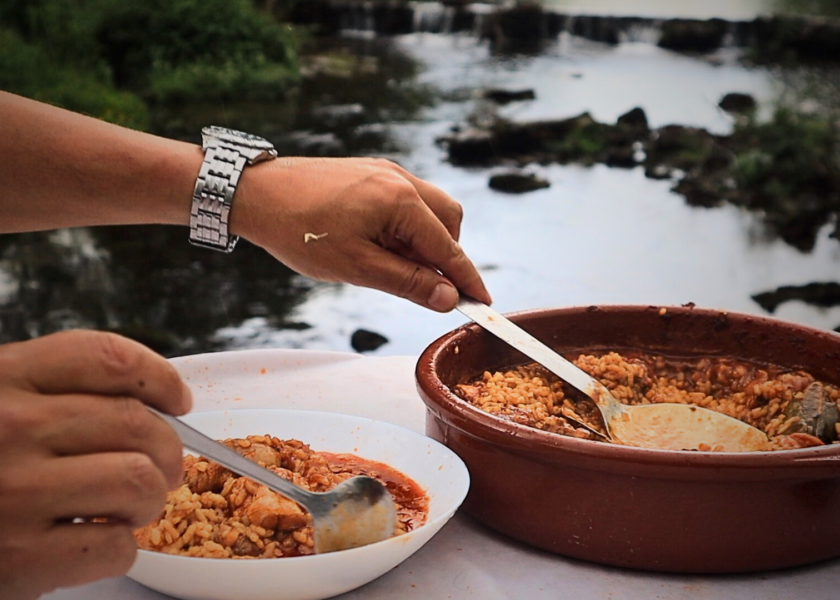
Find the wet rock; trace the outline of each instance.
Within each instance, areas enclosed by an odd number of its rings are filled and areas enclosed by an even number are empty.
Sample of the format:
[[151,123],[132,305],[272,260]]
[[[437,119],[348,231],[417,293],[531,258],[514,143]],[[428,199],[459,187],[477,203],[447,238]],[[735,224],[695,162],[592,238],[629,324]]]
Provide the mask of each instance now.
[[727,112],[739,114],[746,114],[754,111],[757,105],[754,98],[749,94],[742,94],[738,92],[732,92],[723,97],[717,105]]
[[631,168],[637,166],[636,153],[632,145],[626,145],[622,146],[616,145],[607,148],[604,162],[607,166],[622,168]]
[[[316,34],[325,35],[335,35],[341,30],[345,10],[334,7],[329,0],[308,0],[305,2],[277,3],[283,5],[277,7],[281,14],[275,15],[282,20],[285,19],[292,23],[310,26]],[[283,13],[285,9],[289,13]]]
[[670,179],[674,177],[674,169],[667,165],[663,164],[646,164],[645,169],[645,176],[650,179],[661,180]]
[[414,29],[414,11],[411,7],[399,2],[378,3],[371,10],[374,26],[374,30],[377,34],[393,36],[412,33]]
[[587,112],[577,116],[559,120],[537,121],[520,124],[508,122],[499,122],[494,132],[497,146],[503,155],[517,154],[526,155],[547,154],[562,162],[585,158],[587,154],[593,154],[604,147],[599,135],[604,125],[596,122]]
[[808,193],[800,193],[788,198],[775,198],[765,203],[759,193],[756,198],[764,207],[767,212],[764,218],[766,225],[783,240],[790,245],[804,252],[810,252],[814,249],[821,228],[829,219],[832,214],[832,207],[825,202],[823,197]]
[[728,27],[727,22],[721,19],[700,20],[684,19],[672,19],[663,22],[661,35],[658,45],[663,48],[683,52],[707,53],[717,49],[721,46]]
[[750,94],[740,93],[727,93],[720,101],[718,105],[724,110],[731,113],[742,114],[750,113],[756,109],[757,105],[756,101]]
[[358,352],[366,352],[375,350],[389,342],[388,338],[378,333],[363,329],[358,329],[352,333],[350,344],[352,348]]
[[761,61],[774,61],[789,62],[794,61],[837,62],[840,58],[840,19],[832,18],[791,15],[777,15],[779,16],[757,18],[753,24],[753,57]]
[[365,112],[364,106],[358,103],[350,103],[352,104],[332,105],[325,105],[312,108],[311,115],[329,127],[335,127],[340,125],[353,124],[358,124],[364,120]]
[[804,302],[810,305],[827,308],[840,305],[840,283],[834,282],[813,282],[799,286],[782,286],[774,290],[753,295],[752,299],[772,315],[781,303],[795,300]]
[[285,141],[288,143],[304,156],[328,156],[335,157],[345,154],[345,147],[343,142],[335,134],[330,132],[324,133],[314,133],[307,131],[302,131],[291,134]]
[[498,104],[506,104],[517,101],[534,100],[536,96],[533,89],[517,90],[508,90],[496,88],[486,89],[482,94],[483,98],[490,100]]
[[718,187],[711,180],[700,178],[684,178],[672,190],[684,196],[688,205],[710,208],[716,207],[722,204],[724,199]]
[[672,125],[668,125],[656,130],[651,137],[646,148],[647,155],[645,161],[646,170],[652,171],[656,167],[665,167],[671,171],[675,169],[690,171],[697,168],[704,163],[711,151],[714,141],[711,135],[706,129]]
[[493,135],[490,131],[473,128],[469,128],[462,131],[456,131],[449,135],[437,140],[447,147],[450,162],[463,165],[478,164],[485,164],[496,158]]
[[572,34],[592,40],[613,45],[620,43],[624,20],[620,18],[615,17],[592,15],[579,15],[574,17],[570,30]]
[[547,38],[556,36],[560,31],[556,28],[558,24],[540,5],[531,3],[493,11],[482,20],[482,27],[479,34],[481,39],[488,40],[495,51],[519,51],[530,52],[539,51]]
[[617,125],[623,127],[627,127],[634,130],[645,131],[649,129],[645,111],[641,107],[636,107],[621,116],[617,119]]
[[550,187],[550,183],[546,180],[532,173],[517,171],[509,171],[491,176],[489,183],[489,187],[497,191],[513,194],[520,194]]
[[705,173],[715,173],[730,168],[734,163],[736,158],[734,153],[723,145],[718,142],[717,138],[713,137],[711,142],[703,159],[702,168]]
[[381,123],[370,123],[358,126],[353,132],[354,145],[359,148],[366,149],[372,149],[380,151],[387,146],[390,139],[388,125]]
[[295,331],[303,331],[311,329],[313,327],[310,323],[294,321],[288,321],[284,320],[276,326],[279,329],[283,329]]
[[472,127],[457,129],[439,141],[448,148],[452,164],[479,165],[510,164],[522,167],[531,164],[603,164],[628,169],[641,164],[648,178],[676,180],[674,191],[685,196],[687,202],[693,206],[716,207],[726,202],[760,213],[766,229],[792,246],[805,252],[812,250],[823,226],[836,220],[840,203],[840,173],[833,158],[836,154],[835,127],[829,120],[798,114],[777,114],[770,123],[758,123],[744,118],[729,135],[715,135],[704,129],[672,124],[650,131],[644,110],[635,108],[620,116],[614,125],[600,123],[587,113],[564,119],[526,122],[516,122],[500,116],[494,103],[481,98],[470,120]]

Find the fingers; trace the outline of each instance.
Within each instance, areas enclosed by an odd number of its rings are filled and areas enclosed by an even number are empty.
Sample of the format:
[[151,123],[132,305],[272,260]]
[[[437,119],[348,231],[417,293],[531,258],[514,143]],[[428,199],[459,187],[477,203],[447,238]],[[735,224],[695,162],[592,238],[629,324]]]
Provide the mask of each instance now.
[[58,458],[40,463],[37,469],[10,469],[15,483],[4,486],[4,505],[27,505],[29,524],[33,529],[50,527],[54,524],[80,518],[87,519],[102,518],[134,528],[144,525],[160,513],[164,504],[168,486],[164,475],[147,455],[140,453],[120,452]]
[[125,525],[113,523],[77,523],[54,526],[43,538],[43,547],[33,559],[40,563],[41,568],[34,576],[47,579],[40,584],[46,584],[48,590],[56,587],[75,586],[105,578],[124,575],[131,567],[136,559],[137,545],[130,528]]
[[146,454],[122,452],[118,453],[102,453],[79,457],[64,457],[50,462],[49,467],[42,471],[44,476],[52,478],[54,488],[64,490],[59,496],[53,492],[44,509],[46,514],[50,514],[57,520],[80,518],[90,519],[100,517],[135,528],[145,525],[159,514],[164,506],[168,484],[163,474]]
[[97,394],[131,396],[170,414],[183,414],[189,411],[192,402],[190,391],[181,380],[176,370],[162,357],[140,344],[115,334],[92,331],[68,331],[47,336],[24,343],[10,344],[0,348],[0,361],[12,361],[13,368],[0,370],[17,373],[17,377],[34,391],[47,394],[82,392]]
[[[400,287],[407,291],[405,297],[440,312],[445,312],[454,309],[458,299],[458,291],[488,304],[492,301],[477,269],[449,233],[424,205],[418,203],[402,213],[398,219],[395,230],[395,236],[411,249],[412,253],[418,257],[418,262],[431,268],[419,268],[407,274],[404,265]],[[444,277],[429,271],[438,270]]]
[[412,184],[423,200],[448,231],[453,240],[458,241],[460,237],[460,231],[463,215],[462,207],[454,199],[439,188],[403,170],[403,174]]
[[[439,188],[398,167],[399,171],[413,186],[423,203],[413,209],[420,214],[406,215],[397,227],[395,236],[410,249],[408,257],[441,272],[449,281],[442,281],[438,278],[429,278],[427,273],[420,272],[410,277],[408,285],[410,289],[419,288],[411,294],[426,298],[424,305],[443,312],[453,309],[457,302],[458,295],[446,288],[446,284],[451,282],[461,292],[489,304],[492,300],[476,268],[458,244],[463,213],[461,205]],[[445,232],[436,225],[435,220],[444,226]],[[424,205],[431,211],[431,215],[425,214]]]
[[131,530],[128,526],[114,523],[68,523],[30,534],[24,538],[13,532],[0,540],[0,597],[24,600],[36,600],[43,594],[59,587],[76,586],[104,578],[124,575],[133,565],[137,552],[137,545]]
[[30,435],[44,448],[59,456],[69,456],[86,454],[115,452],[138,453],[148,456],[151,462],[161,473],[170,488],[178,487],[182,479],[182,446],[176,433],[163,421],[149,411],[140,401],[127,398],[58,395],[33,399],[30,421],[34,427]]
[[427,266],[421,261],[411,260],[392,251],[375,244],[370,244],[354,257],[360,274],[355,280],[349,282],[381,290],[412,301],[420,305],[439,312],[446,312],[454,308],[458,299],[458,292],[449,280],[435,270]]

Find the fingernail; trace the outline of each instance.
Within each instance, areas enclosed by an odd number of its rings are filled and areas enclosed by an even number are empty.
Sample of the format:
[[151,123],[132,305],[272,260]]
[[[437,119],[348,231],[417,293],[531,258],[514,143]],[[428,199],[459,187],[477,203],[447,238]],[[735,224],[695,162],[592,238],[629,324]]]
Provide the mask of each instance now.
[[182,414],[188,413],[192,408],[193,404],[192,393],[190,388],[186,384],[182,382],[183,389],[182,396]]
[[443,283],[439,283],[434,289],[428,301],[429,306],[434,309],[443,312],[451,310],[456,306],[458,299],[458,292],[453,286]]

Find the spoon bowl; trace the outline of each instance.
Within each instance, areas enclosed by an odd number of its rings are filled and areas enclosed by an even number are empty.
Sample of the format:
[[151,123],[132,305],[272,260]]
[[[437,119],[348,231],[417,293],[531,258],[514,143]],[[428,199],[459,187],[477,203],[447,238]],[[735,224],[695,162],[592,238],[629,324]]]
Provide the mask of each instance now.
[[602,416],[607,435],[611,440],[629,446],[670,450],[708,450],[736,452],[769,450],[769,440],[764,432],[746,423],[718,412],[692,405],[676,403],[661,403],[631,406],[618,402],[604,385],[487,305],[462,295],[457,308],[476,323],[540,364],[594,401]]

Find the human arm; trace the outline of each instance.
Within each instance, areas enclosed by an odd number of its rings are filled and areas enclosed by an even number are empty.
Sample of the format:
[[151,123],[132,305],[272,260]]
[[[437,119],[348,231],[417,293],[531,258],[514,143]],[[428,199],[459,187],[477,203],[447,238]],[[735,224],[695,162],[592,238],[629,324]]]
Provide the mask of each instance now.
[[173,415],[189,411],[192,397],[172,366],[164,359],[135,342],[109,333],[71,330],[34,340],[0,346],[0,555],[0,597],[10,600],[31,600],[58,587],[78,585],[101,578],[122,575],[130,568],[137,552],[132,530],[153,519],[163,505],[166,491],[179,485],[182,475],[180,443],[171,428],[144,407],[148,404]]
[[[380,289],[441,312],[453,309],[457,300],[457,290],[489,303],[491,299],[477,270],[458,244],[462,214],[460,205],[444,192],[387,160],[361,158],[331,159],[283,158],[246,167],[235,196],[230,225],[231,231],[266,249],[270,254],[302,274],[325,281],[339,281]],[[188,223],[191,195],[204,154],[198,146],[126,129],[0,91],[0,222],[0,233],[79,226],[158,223],[184,226]]]

